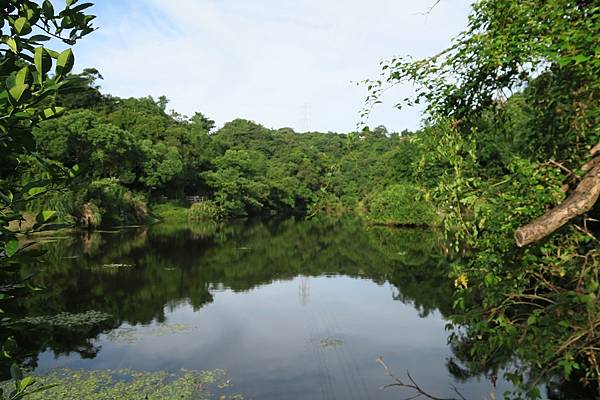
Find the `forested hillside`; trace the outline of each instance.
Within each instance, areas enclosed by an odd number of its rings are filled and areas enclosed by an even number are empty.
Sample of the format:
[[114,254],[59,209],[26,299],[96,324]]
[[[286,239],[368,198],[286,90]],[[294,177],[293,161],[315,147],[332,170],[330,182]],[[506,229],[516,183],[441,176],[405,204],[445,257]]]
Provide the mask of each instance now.
[[[253,121],[235,119],[217,130],[212,120],[199,113],[187,118],[167,108],[168,99],[136,98],[123,99],[102,94],[96,84],[101,75],[93,69],[76,76],[82,89],[73,93],[59,93],[49,106],[69,108],[61,117],[42,122],[32,130],[37,149],[34,155],[21,157],[14,177],[23,183],[46,177],[48,173],[44,164],[77,169],[72,185],[49,193],[29,205],[32,211],[47,209],[58,211],[63,222],[94,226],[138,223],[147,220],[151,213],[148,204],[172,201],[186,206],[186,197],[199,196],[203,201],[195,205],[202,215],[213,218],[225,218],[296,213],[306,216],[320,210],[340,212],[364,207],[364,201],[393,183],[414,181],[413,164],[417,157],[417,147],[410,132],[390,133],[383,127],[345,134],[312,132],[295,133],[291,128],[269,129]],[[408,188],[405,195],[413,201],[422,193]],[[375,206],[386,208],[380,200]],[[430,223],[419,218],[419,223]]]

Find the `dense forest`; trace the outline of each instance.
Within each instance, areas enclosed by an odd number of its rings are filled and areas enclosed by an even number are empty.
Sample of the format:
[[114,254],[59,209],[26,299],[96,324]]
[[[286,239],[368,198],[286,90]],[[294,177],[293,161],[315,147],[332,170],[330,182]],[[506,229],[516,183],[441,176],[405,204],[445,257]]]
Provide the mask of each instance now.
[[77,80],[81,90],[57,94],[48,106],[69,109],[62,116],[39,123],[32,131],[35,144],[35,153],[17,158],[10,184],[21,185],[50,177],[45,164],[58,169],[77,169],[68,187],[49,192],[29,204],[30,211],[53,210],[61,222],[95,226],[111,226],[140,223],[148,220],[152,213],[151,204],[171,201],[187,208],[190,197],[197,199],[189,213],[191,217],[215,219],[288,214],[310,215],[320,210],[333,211],[354,210],[371,204],[381,222],[428,224],[435,220],[432,212],[423,214],[410,210],[413,215],[387,215],[388,198],[372,197],[392,185],[402,183],[409,187],[391,187],[396,196],[404,196],[409,204],[421,196],[422,191],[409,185],[414,181],[411,165],[416,161],[418,151],[411,132],[389,133],[384,126],[345,134],[310,132],[297,133],[290,128],[268,129],[252,121],[236,119],[215,130],[214,122],[200,113],[187,117],[167,109],[168,100],[164,97],[123,99],[101,93],[96,83],[102,75],[91,69],[70,78]]
[[[337,214],[354,213],[373,223],[391,225],[437,225],[445,238],[441,247],[454,259],[445,274],[454,287],[450,341],[461,362],[451,367],[463,377],[485,375],[495,381],[500,373],[514,385],[513,398],[539,398],[542,381],[557,389],[555,398],[596,398],[600,389],[600,279],[599,210],[597,202],[600,191],[600,52],[600,6],[591,0],[549,2],[482,0],[475,3],[466,28],[445,51],[425,59],[398,57],[382,63],[382,76],[365,82],[369,92],[363,117],[367,116],[389,86],[409,82],[416,93],[398,104],[398,108],[425,102],[427,114],[418,132],[389,133],[383,126],[346,133],[294,132],[291,128],[270,129],[252,121],[236,119],[219,128],[202,112],[189,117],[168,110],[167,98],[118,98],[99,91],[100,73],[92,68],[72,75],[72,52],[48,52],[29,36],[28,19],[63,20],[73,31],[71,43],[91,32],[84,6],[60,14],[31,2],[17,2],[6,9],[20,18],[10,20],[14,36],[3,39],[0,105],[4,116],[1,120],[2,263],[16,270],[22,252],[15,232],[56,228],[55,223],[93,227],[138,224],[183,210],[185,220],[223,220],[253,216]],[[22,291],[25,283],[6,271],[2,295]]]

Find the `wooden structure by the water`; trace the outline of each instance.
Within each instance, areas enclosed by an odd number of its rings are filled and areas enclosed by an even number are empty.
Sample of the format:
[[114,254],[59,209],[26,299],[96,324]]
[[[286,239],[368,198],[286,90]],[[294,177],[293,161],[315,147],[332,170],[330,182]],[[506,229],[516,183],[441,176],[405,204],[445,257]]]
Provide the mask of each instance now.
[[193,196],[186,196],[186,200],[190,203],[195,203],[202,202],[206,200],[206,197],[204,196],[195,195]]

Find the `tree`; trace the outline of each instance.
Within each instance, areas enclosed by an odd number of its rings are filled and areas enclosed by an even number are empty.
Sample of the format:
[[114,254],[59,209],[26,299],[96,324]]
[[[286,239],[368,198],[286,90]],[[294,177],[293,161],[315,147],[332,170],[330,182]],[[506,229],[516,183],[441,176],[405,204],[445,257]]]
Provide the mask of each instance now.
[[201,113],[197,112],[190,118],[190,122],[193,126],[197,126],[208,134],[210,134],[214,128],[216,123],[212,120],[208,118]]
[[228,214],[234,216],[242,216],[259,213],[267,203],[269,192],[269,186],[264,179],[267,167],[264,155],[254,150],[227,150],[224,155],[218,158],[215,162],[216,170],[203,173],[208,184],[215,192],[215,198],[220,207]]
[[[414,82],[417,88],[416,95],[399,103],[398,107],[426,101],[430,116],[442,115],[453,118],[467,132],[482,111],[501,110],[501,105],[511,93],[528,86],[536,79],[534,86],[541,87],[548,81],[553,92],[544,97],[546,116],[537,120],[544,125],[549,143],[537,157],[549,159],[557,156],[571,162],[586,162],[574,167],[582,167],[588,174],[583,179],[583,188],[573,191],[573,197],[563,205],[534,222],[518,230],[515,235],[520,246],[539,240],[550,234],[573,218],[591,209],[600,194],[600,159],[588,160],[600,153],[597,134],[598,124],[600,83],[597,77],[600,72],[600,58],[595,51],[597,47],[597,27],[600,22],[599,7],[591,2],[562,0],[545,3],[539,7],[537,3],[515,0],[507,1],[487,0],[476,3],[467,30],[458,36],[453,46],[431,57],[415,61],[408,58],[395,58],[383,64],[385,81],[391,85],[403,82]],[[366,101],[371,105],[376,103],[385,84],[380,80],[369,82],[370,94]]]
[[[64,109],[57,107],[45,107],[44,100],[61,90],[69,87],[72,82],[68,77],[74,63],[73,51],[69,48],[59,52],[44,47],[42,43],[56,37],[69,47],[94,30],[91,24],[94,17],[83,12],[93,4],[85,3],[75,6],[76,0],[69,0],[64,10],[57,13],[50,1],[39,2],[24,0],[7,1],[0,3],[0,21],[5,27],[0,42],[0,163],[1,167],[0,174],[0,265],[2,272],[1,300],[5,301],[23,286],[23,282],[15,281],[13,271],[18,267],[19,245],[14,232],[7,228],[10,222],[21,220],[20,210],[30,201],[46,190],[50,182],[30,182],[22,186],[16,186],[11,180],[13,172],[17,165],[19,156],[33,153],[32,127],[41,121],[59,115]],[[24,378],[18,367],[14,364],[11,371],[16,383],[15,392],[10,395],[11,400],[21,398],[31,390],[35,381],[30,377]],[[42,228],[51,220],[53,213],[45,211],[38,215],[36,228]],[[2,333],[5,354],[10,354],[15,344]]]
[[398,57],[382,64],[382,78],[367,83],[370,91],[364,116],[387,86],[408,82],[415,85],[416,95],[400,102],[398,108],[426,102],[430,133],[422,138],[425,146],[419,168],[424,171],[433,166],[445,166],[435,191],[437,201],[446,211],[447,234],[456,250],[467,247],[471,256],[454,266],[452,273],[458,283],[455,296],[456,324],[464,328],[451,337],[455,345],[468,350],[467,369],[495,374],[503,367],[510,370],[504,375],[533,398],[540,396],[537,384],[542,379],[555,379],[562,383],[576,376],[584,383],[592,383],[600,390],[597,320],[600,316],[598,271],[599,267],[597,230],[591,217],[598,209],[597,200],[600,193],[600,163],[598,155],[600,100],[600,58],[597,51],[600,8],[597,2],[561,0],[546,2],[515,0],[481,0],[473,5],[467,29],[456,38],[450,47],[433,56],[416,60],[409,57]]

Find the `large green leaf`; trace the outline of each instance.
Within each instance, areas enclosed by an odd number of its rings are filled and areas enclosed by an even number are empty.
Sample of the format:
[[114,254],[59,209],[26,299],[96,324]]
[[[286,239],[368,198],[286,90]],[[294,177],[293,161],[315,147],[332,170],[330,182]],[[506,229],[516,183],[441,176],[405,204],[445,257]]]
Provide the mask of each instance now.
[[27,193],[30,197],[30,198],[38,195],[46,191],[46,188],[44,187],[33,187],[27,191]]
[[27,18],[23,17],[20,17],[15,20],[14,24],[14,28],[19,35],[25,35],[29,34],[32,31],[30,23]]
[[52,65],[52,59],[51,55],[47,52],[45,48],[41,47],[35,48],[34,58],[35,64],[38,74],[39,81],[41,82],[43,75],[47,73],[51,69]]
[[15,80],[17,84],[28,84],[32,82],[29,66],[25,66],[18,71],[16,75],[16,79]]
[[6,85],[10,96],[14,101],[18,103],[29,88],[29,83],[31,76],[29,73],[29,67],[25,67],[20,70],[14,75],[10,76],[6,81]]
[[68,49],[59,54],[57,61],[56,72],[57,75],[61,75],[63,76],[69,73],[72,69],[74,65],[74,57],[73,53],[71,49]]
[[60,55],[60,53],[56,51],[50,49],[46,49],[46,50],[51,57],[57,60]]

